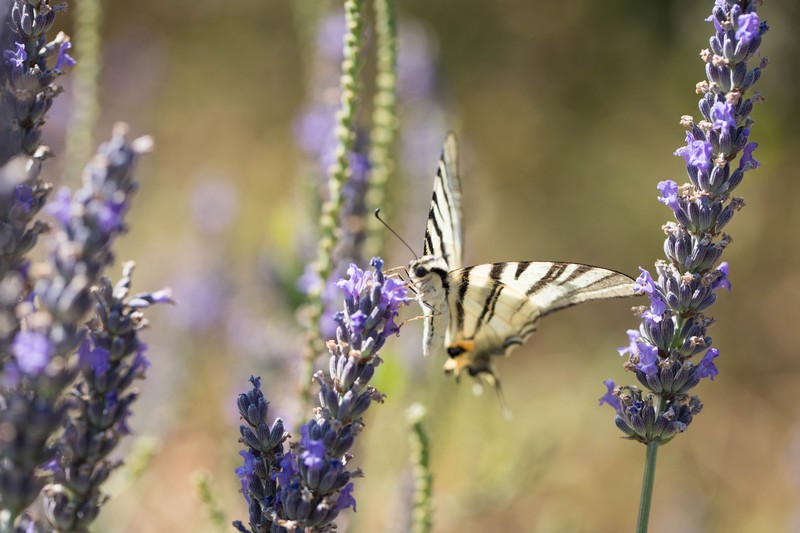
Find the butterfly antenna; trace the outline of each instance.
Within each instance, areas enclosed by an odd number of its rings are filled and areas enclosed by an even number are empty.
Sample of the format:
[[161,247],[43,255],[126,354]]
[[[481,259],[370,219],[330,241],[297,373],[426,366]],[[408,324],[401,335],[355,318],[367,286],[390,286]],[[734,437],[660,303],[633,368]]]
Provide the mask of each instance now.
[[377,208],[374,213],[376,218],[395,236],[410,250],[415,259],[420,259],[417,255],[407,242],[394,230],[380,217],[380,208]]

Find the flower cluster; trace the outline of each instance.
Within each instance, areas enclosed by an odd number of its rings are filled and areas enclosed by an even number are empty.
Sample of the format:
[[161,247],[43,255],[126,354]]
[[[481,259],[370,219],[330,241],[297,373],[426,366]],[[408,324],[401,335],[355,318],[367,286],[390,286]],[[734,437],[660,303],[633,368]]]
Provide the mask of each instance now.
[[44,208],[56,216],[57,222],[47,260],[24,268],[24,286],[32,284],[31,294],[13,308],[18,326],[9,342],[9,353],[5,354],[0,391],[4,405],[0,413],[0,425],[8,429],[0,434],[0,496],[11,523],[36,498],[42,483],[40,469],[52,459],[54,452],[46,443],[65,418],[66,406],[61,400],[62,393],[78,372],[72,356],[85,339],[86,331],[84,321],[92,306],[91,287],[100,281],[101,272],[114,260],[110,246],[114,239],[126,230],[123,218],[128,209],[130,198],[137,188],[132,172],[140,153],[148,149],[151,143],[147,137],[129,143],[126,139],[127,127],[118,124],[110,142],[101,146],[96,157],[85,169],[83,186],[72,195],[68,189],[61,189],[54,202]]
[[719,288],[730,290],[728,263],[719,262],[722,252],[732,240],[722,230],[744,203],[742,199],[730,196],[748,171],[760,165],[752,156],[757,144],[749,141],[752,107],[761,99],[758,93],[746,98],[767,63],[763,58],[757,67],[749,70],[748,62],[758,51],[767,26],[756,14],[757,0],[716,0],[712,14],[707,20],[713,22],[715,32],[710,41],[710,50],[702,50],[701,57],[705,63],[707,79],[697,84],[701,119],[697,124],[691,116],[682,117],[681,124],[687,129],[686,144],[674,153],[685,160],[690,183],[681,186],[670,180],[659,182],[660,200],[672,210],[676,221],[665,224],[664,260],[656,262],[657,278],[642,268],[634,290],[649,297],[650,305],[639,310],[642,320],[639,330],[628,330],[629,345],[619,349],[621,355],[630,355],[626,367],[650,393],[644,394],[636,387],[615,387],[612,381],[605,382],[609,391],[600,400],[616,409],[616,425],[630,438],[644,443],[665,442],[686,429],[701,408],[700,400],[690,395],[690,391],[705,377],[712,379],[719,373],[714,361],[719,355],[706,331],[715,321],[704,313],[716,300]]
[[291,444],[291,451],[285,451],[284,443],[290,436],[284,432],[282,419],[276,419],[271,426],[267,422],[267,404],[260,390],[260,379],[250,378],[254,389],[238,397],[239,412],[247,424],[241,426],[241,440],[249,449],[241,452],[245,465],[237,470],[242,483],[242,491],[249,506],[249,529],[239,521],[233,524],[242,532],[329,531],[335,528],[333,521],[341,511],[349,507],[356,508],[351,479],[361,473],[348,468],[349,452],[363,427],[362,417],[373,401],[383,402],[384,395],[368,384],[381,360],[377,354],[389,336],[398,332],[399,327],[395,322],[399,307],[408,303],[405,283],[384,276],[382,260],[375,258],[370,262],[375,270],[366,272],[353,265],[348,269],[349,279],[339,281],[339,287],[345,291],[344,309],[336,314],[337,338],[326,343],[330,356],[328,373],[317,371],[313,379],[320,385],[319,406],[315,410],[315,417],[301,427],[301,440]]
[[[41,128],[45,121],[45,115],[50,108],[54,98],[62,91],[61,87],[54,84],[55,79],[76,62],[66,52],[72,47],[69,37],[61,31],[52,41],[47,42],[46,33],[54,24],[57,13],[65,8],[65,4],[51,6],[49,0],[14,0],[10,17],[12,24],[14,41],[9,49],[4,49],[2,61],[11,69],[0,69],[3,74],[0,80],[3,118],[0,122],[0,165],[19,154],[34,155],[39,147],[41,136]],[[48,60],[55,57],[50,66]]]
[[130,433],[126,422],[131,413],[130,406],[139,394],[130,388],[134,380],[143,378],[149,363],[145,355],[147,347],[139,338],[139,331],[148,325],[142,311],[154,303],[171,303],[169,290],[130,295],[134,262],[128,262],[123,267],[123,277],[114,287],[108,278],[102,278],[93,291],[96,302],[95,316],[89,326],[89,332],[78,350],[80,378],[67,396],[69,413],[64,430],[57,441],[58,459],[49,467],[53,472],[53,481],[45,490],[45,508],[50,522],[62,531],[84,531],[96,517],[107,497],[100,491],[101,485],[121,462],[106,458],[122,437]]

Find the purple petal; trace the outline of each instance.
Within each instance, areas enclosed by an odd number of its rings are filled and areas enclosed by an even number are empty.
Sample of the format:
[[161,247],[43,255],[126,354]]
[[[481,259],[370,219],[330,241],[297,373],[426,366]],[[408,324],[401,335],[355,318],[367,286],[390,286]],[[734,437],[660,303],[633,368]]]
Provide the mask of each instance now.
[[638,342],[637,347],[640,359],[636,366],[637,369],[648,375],[655,375],[658,371],[658,349],[643,342]]
[[719,356],[719,351],[714,348],[710,348],[706,353],[698,366],[696,376],[700,378],[710,377],[712,382],[719,372],[713,361],[715,358]]
[[23,44],[15,41],[14,45],[15,49],[13,50],[5,50],[3,54],[5,59],[7,63],[11,64],[15,68],[22,68],[24,65],[24,63],[27,59],[27,55],[25,48]]
[[641,267],[639,267],[640,272],[640,276],[635,280],[634,291],[638,294],[646,294],[650,295],[656,292],[655,284],[653,279],[649,272]]
[[66,41],[61,43],[55,65],[55,70],[62,70],[66,67],[71,67],[75,65],[76,61],[70,56],[65,52],[72,47],[72,43],[70,41]]
[[742,152],[742,156],[739,164],[739,168],[743,170],[748,170],[760,166],[759,162],[753,158],[752,153],[757,148],[758,144],[754,142],[750,142],[745,145]]
[[759,28],[760,22],[757,13],[740,14],[737,20],[737,28],[735,32],[735,38],[746,46],[759,36]]
[[616,410],[619,410],[621,407],[621,403],[619,398],[613,394],[615,387],[615,382],[612,380],[606,380],[603,384],[607,387],[607,391],[599,400],[599,405],[607,404]]
[[352,481],[345,486],[345,487],[341,489],[339,497],[335,505],[335,509],[340,511],[345,509],[352,506],[354,513],[356,510],[356,501],[352,495],[353,485]]
[[61,187],[55,194],[52,200],[45,207],[45,212],[56,218],[63,226],[68,227],[71,221],[72,213],[71,190],[67,187]]
[[731,289],[731,285],[728,279],[729,267],[727,262],[722,262],[716,270],[720,273],[720,277],[717,278],[712,284],[712,289],[724,288],[728,291],[732,290]]
[[678,187],[677,183],[671,180],[667,180],[659,182],[657,187],[663,196],[657,199],[666,205],[676,212],[681,208],[678,199]]
[[79,360],[78,358],[79,365],[84,372],[91,372],[99,376],[104,375],[110,367],[110,355],[108,350],[95,346],[90,338],[85,338],[78,351]]
[[28,331],[21,331],[16,336],[12,345],[11,350],[16,359],[18,368],[24,373],[29,374],[36,374],[42,371],[47,365],[52,355],[53,348],[49,339],[44,335],[39,333]]
[[629,339],[629,345],[618,348],[617,350],[621,356],[626,355],[624,354],[635,355],[637,352],[637,348],[636,343],[640,340],[641,336],[638,330],[630,329],[626,332]]
[[716,102],[711,109],[711,118],[713,122],[713,127],[717,129],[725,135],[729,135],[736,126],[734,105],[724,102]]

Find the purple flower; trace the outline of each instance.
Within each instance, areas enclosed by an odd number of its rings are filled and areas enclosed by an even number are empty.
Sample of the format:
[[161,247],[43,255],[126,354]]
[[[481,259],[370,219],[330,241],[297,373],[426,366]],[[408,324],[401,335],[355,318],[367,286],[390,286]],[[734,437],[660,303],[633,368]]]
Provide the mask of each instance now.
[[25,48],[23,44],[18,42],[14,42],[15,50],[4,50],[4,57],[7,63],[11,64],[15,68],[22,68],[24,65],[24,63],[27,59],[27,54]]
[[241,485],[241,492],[249,506],[251,501],[248,492],[249,485],[254,476],[255,457],[250,452],[242,449],[238,454],[243,457],[244,462],[243,466],[236,468],[235,473],[239,477]]
[[399,326],[393,321],[399,314],[399,307],[408,303],[406,284],[401,281],[393,278],[386,278],[381,289],[381,293],[383,298],[383,305],[387,306],[389,311],[386,317],[386,323],[382,332],[382,336],[388,336],[399,332]]
[[351,263],[347,271],[348,279],[346,280],[342,279],[336,282],[336,286],[343,289],[347,297],[353,300],[357,300],[361,292],[365,290],[368,284],[373,281],[374,275],[372,271],[363,271],[356,265]]
[[48,364],[53,353],[53,347],[49,339],[45,336],[39,333],[28,331],[21,331],[16,336],[12,345],[11,350],[16,359],[17,366],[23,373],[30,374],[35,374],[41,372]]
[[56,218],[64,227],[69,227],[72,215],[72,209],[71,192],[68,187],[61,187],[55,194],[52,200],[45,206],[45,212]]
[[647,270],[639,266],[640,276],[635,280],[634,291],[638,294],[644,294],[651,295],[657,292],[653,278]]
[[702,173],[706,173],[710,170],[711,164],[712,146],[707,140],[695,140],[691,133],[687,132],[686,137],[687,145],[676,150],[674,154],[685,159],[687,165],[695,168]]
[[727,262],[722,262],[716,270],[721,274],[712,284],[712,289],[724,288],[728,291],[732,290],[731,289],[731,285],[728,279],[729,267]]
[[760,33],[759,28],[760,22],[757,13],[750,13],[748,14],[740,14],[736,22],[737,26],[735,33],[735,38],[742,43],[743,47],[749,45],[752,41],[758,37]]
[[95,221],[103,232],[108,233],[119,231],[124,227],[123,222],[124,215],[128,207],[126,199],[122,198],[118,200],[114,199],[109,199],[104,202],[98,202],[95,204],[91,204],[94,209],[94,215]]
[[629,345],[627,346],[620,347],[617,349],[621,357],[626,354],[635,355],[637,352],[637,348],[636,343],[642,338],[638,330],[630,329],[626,332],[629,339]]
[[666,180],[658,183],[657,187],[663,196],[657,199],[666,205],[676,212],[681,208],[678,199],[678,186],[676,182],[671,180]]
[[78,361],[80,366],[84,372],[92,372],[98,376],[104,375],[110,367],[110,355],[108,350],[95,346],[93,342],[90,338],[85,338],[78,351]]
[[712,21],[714,25],[717,32],[723,32],[724,30],[718,19],[713,14],[703,20],[708,21]]
[[658,371],[658,349],[655,347],[643,342],[637,342],[637,348],[639,355],[639,362],[636,364],[636,368],[647,375],[655,375]]
[[634,292],[648,295],[651,304],[650,309],[643,313],[643,317],[654,322],[659,322],[663,314],[666,310],[666,304],[657,288],[653,279],[647,270],[639,267],[641,274],[635,281]]
[[651,305],[649,309],[644,311],[642,315],[643,318],[652,322],[657,323],[661,321],[664,313],[666,311],[667,307],[666,303],[661,299],[657,292],[653,295],[649,295]]
[[354,486],[352,482],[349,482],[345,487],[341,489],[340,493],[335,505],[335,509],[339,511],[343,510],[349,507],[352,507],[353,511],[356,512],[356,501],[352,495],[352,491]]
[[719,372],[713,361],[715,358],[719,356],[719,351],[714,348],[710,348],[704,356],[698,366],[696,376],[700,378],[710,377],[712,382]]
[[360,310],[350,315],[350,326],[352,329],[354,335],[358,336],[362,335],[367,318],[367,315]]
[[147,344],[139,342],[136,355],[131,363],[131,371],[133,372],[141,378],[144,378],[144,373],[151,365],[150,360],[144,355],[147,350]]
[[327,451],[325,445],[322,440],[314,440],[310,438],[307,424],[301,427],[301,446],[306,450],[300,454],[300,459],[305,465],[313,470],[319,470],[324,466]]
[[736,126],[735,113],[734,105],[724,102],[717,101],[711,108],[711,118],[713,122],[713,127],[721,131],[722,135],[729,135]]
[[72,43],[69,41],[65,41],[61,43],[55,65],[55,70],[62,70],[66,67],[71,67],[75,65],[76,61],[70,56],[66,52],[72,47]]
[[613,394],[614,390],[616,387],[614,380],[606,380],[603,382],[607,389],[607,391],[599,400],[599,405],[607,404],[616,410],[621,409],[621,403],[619,398]]
[[287,452],[280,462],[280,471],[274,476],[280,488],[286,488],[290,486],[293,477],[297,472],[297,463],[295,454],[291,452]]
[[750,142],[745,145],[742,151],[742,155],[739,164],[739,168],[743,170],[748,170],[760,166],[759,162],[753,158],[752,154],[754,150],[758,147],[758,144],[754,142]]
[[15,186],[15,203],[26,215],[30,213],[36,202],[33,196],[33,190],[31,186],[26,184],[20,184]]

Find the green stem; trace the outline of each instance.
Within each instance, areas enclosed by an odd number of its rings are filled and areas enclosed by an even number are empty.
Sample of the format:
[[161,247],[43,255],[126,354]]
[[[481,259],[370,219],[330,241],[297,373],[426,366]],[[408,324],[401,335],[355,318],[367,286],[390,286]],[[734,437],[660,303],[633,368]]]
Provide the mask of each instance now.
[[341,96],[335,131],[337,140],[335,161],[331,168],[328,183],[328,200],[323,204],[320,219],[318,252],[314,267],[318,278],[318,284],[309,291],[308,336],[308,344],[301,371],[301,387],[300,396],[303,407],[310,407],[311,399],[311,382],[314,370],[314,360],[325,348],[319,333],[319,324],[323,311],[322,292],[334,268],[333,251],[339,237],[339,216],[344,201],[341,191],[351,173],[349,159],[355,140],[356,107],[360,88],[358,76],[364,44],[363,0],[346,0],[344,4],[346,31],[344,38],[342,69],[340,81]]
[[414,487],[412,518],[412,533],[429,533],[432,528],[432,475],[430,469],[430,462],[429,439],[423,424],[426,414],[425,408],[421,404],[415,403],[407,410],[406,415],[407,420],[410,425],[410,459],[413,471]]
[[[366,204],[370,209],[385,208],[386,184],[396,168],[392,156],[392,151],[398,126],[397,107],[397,75],[396,71],[398,46],[397,37],[396,8],[394,0],[374,0],[377,63],[376,90],[373,102],[370,161],[372,168],[368,185]],[[367,257],[380,255],[383,243],[384,230],[372,220],[366,246]]]
[[636,533],[646,533],[648,529],[649,518],[653,493],[657,453],[659,444],[658,440],[647,444],[641,495]]
[[82,0],[74,3],[75,13],[75,44],[76,63],[73,72],[74,85],[73,96],[74,111],[67,134],[66,143],[67,149],[66,176],[75,182],[79,182],[87,159],[92,155],[94,143],[93,134],[99,113],[98,98],[98,81],[101,67],[100,32],[102,13],[101,0]]

